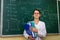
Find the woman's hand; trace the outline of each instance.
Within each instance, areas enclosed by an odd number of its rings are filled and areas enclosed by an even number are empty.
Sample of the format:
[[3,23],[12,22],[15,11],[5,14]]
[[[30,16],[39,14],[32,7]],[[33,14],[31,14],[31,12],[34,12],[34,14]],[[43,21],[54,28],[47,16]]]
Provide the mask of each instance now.
[[35,40],[30,34],[28,38],[31,40]]
[[35,28],[30,27],[30,29],[33,33],[34,32],[38,33],[38,30]]

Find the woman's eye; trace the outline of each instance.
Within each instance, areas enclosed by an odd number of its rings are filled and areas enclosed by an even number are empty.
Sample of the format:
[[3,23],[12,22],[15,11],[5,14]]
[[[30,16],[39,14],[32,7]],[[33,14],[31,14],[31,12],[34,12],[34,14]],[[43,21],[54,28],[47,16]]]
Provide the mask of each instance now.
[[33,13],[36,14],[40,14],[38,13]]

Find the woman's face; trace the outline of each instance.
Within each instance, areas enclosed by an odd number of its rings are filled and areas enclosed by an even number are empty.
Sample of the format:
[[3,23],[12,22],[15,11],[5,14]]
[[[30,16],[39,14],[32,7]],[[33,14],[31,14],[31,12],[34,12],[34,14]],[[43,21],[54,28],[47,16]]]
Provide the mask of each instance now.
[[35,19],[39,19],[40,15],[39,11],[35,10],[33,16]]

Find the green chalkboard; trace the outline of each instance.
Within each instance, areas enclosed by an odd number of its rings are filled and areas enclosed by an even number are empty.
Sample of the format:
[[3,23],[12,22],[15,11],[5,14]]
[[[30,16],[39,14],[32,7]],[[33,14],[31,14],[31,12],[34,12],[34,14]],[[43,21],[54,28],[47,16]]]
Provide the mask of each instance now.
[[55,0],[3,0],[3,32],[2,30],[4,36],[5,35],[12,35],[19,34],[23,34],[24,29],[23,28],[23,24],[29,21],[32,21],[33,19],[32,14],[34,9],[36,8],[40,10],[41,10],[42,14],[41,18],[40,19],[40,20],[45,22],[46,23],[46,27],[47,33],[58,33],[58,25],[57,12],[57,1]]

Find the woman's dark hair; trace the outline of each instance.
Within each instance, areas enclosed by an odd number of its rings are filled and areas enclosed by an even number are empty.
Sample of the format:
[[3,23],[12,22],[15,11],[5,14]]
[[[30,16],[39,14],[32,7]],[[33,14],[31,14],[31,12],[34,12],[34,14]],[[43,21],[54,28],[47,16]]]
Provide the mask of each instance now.
[[40,15],[41,13],[42,12],[38,9],[34,9],[33,12],[34,15],[34,11],[39,11]]

